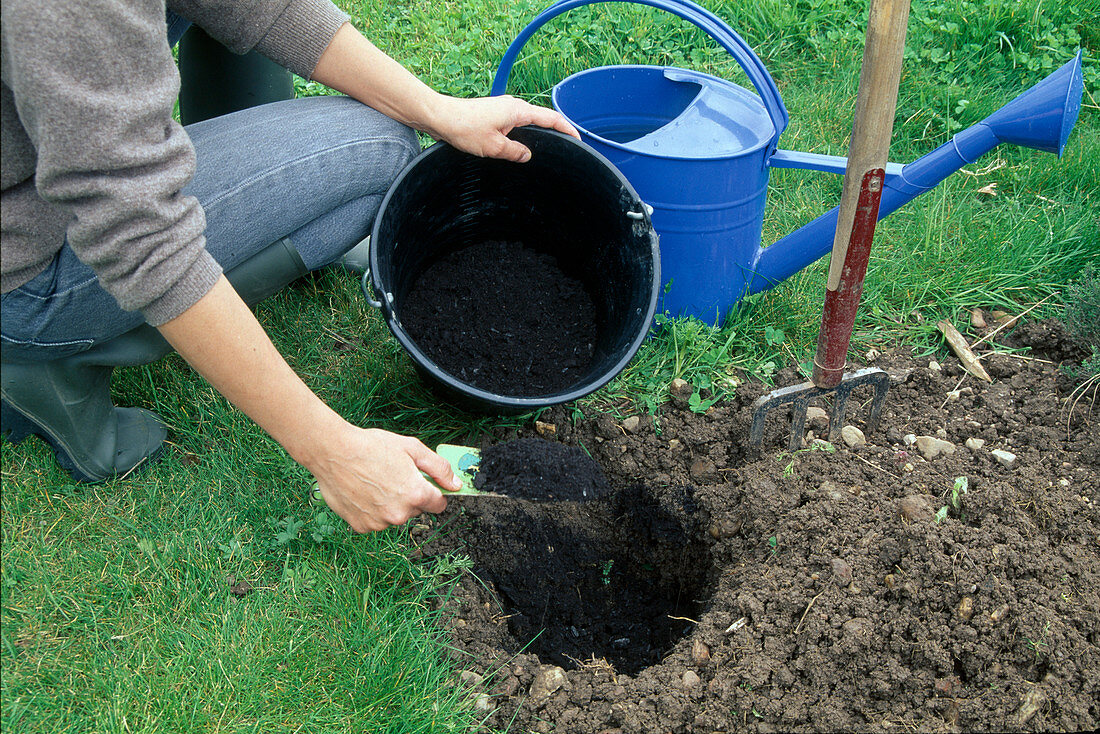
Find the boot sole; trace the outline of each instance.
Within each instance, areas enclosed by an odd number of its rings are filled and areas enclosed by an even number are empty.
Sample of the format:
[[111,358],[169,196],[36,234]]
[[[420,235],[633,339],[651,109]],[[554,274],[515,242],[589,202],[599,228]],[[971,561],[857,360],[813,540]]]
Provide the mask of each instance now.
[[125,472],[106,476],[92,475],[82,470],[70,456],[68,452],[49,432],[3,399],[0,403],[0,434],[13,445],[17,445],[33,434],[47,443],[53,452],[58,465],[72,476],[77,482],[88,483],[99,483],[116,476],[127,474],[140,466],[147,466],[159,460],[164,446],[163,442],[151,453]]

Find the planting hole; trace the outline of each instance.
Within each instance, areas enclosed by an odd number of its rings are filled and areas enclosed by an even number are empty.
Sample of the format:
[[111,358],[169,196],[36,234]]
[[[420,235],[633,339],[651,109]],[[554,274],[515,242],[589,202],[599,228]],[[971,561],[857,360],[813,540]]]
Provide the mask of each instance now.
[[699,532],[697,507],[690,487],[654,489],[637,484],[592,502],[535,502],[488,498],[469,505],[470,526],[462,533],[477,576],[495,591],[512,639],[512,652],[532,652],[544,661],[572,670],[586,663],[606,661],[619,673],[633,674],[660,661],[667,651],[690,631],[707,600],[712,573],[709,554]]

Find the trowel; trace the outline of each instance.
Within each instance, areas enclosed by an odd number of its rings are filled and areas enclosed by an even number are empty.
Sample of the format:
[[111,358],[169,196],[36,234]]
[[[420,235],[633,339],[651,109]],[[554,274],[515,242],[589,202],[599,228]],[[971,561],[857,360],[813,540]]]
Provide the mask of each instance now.
[[466,446],[441,444],[436,448],[436,452],[448,461],[455,475],[461,482],[461,489],[454,491],[445,489],[441,487],[425,475],[431,483],[440,488],[445,496],[461,495],[466,496],[497,497],[505,497],[501,494],[480,491],[474,487],[474,480],[480,468],[481,455],[480,450]]
[[[421,472],[422,476],[443,492],[444,496],[467,496],[504,498],[502,494],[481,491],[475,488],[474,481],[480,466],[481,454],[479,449],[461,445],[440,444],[436,449],[436,453],[443,457],[450,465],[455,475],[461,482],[461,488],[457,490],[449,490],[440,486],[425,473]],[[311,504],[322,506],[325,504],[318,487],[315,482],[311,488],[309,497]]]

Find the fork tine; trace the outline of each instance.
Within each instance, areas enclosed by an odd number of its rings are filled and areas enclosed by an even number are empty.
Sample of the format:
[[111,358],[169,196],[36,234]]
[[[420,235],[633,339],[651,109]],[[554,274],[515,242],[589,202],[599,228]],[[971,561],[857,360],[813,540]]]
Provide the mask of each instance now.
[[850,395],[856,388],[870,384],[875,390],[866,424],[866,432],[874,431],[880,419],[889,385],[889,374],[878,368],[866,368],[845,376],[836,388],[819,388],[810,383],[781,388],[759,398],[753,403],[753,420],[750,432],[750,443],[756,446],[762,445],[767,414],[771,409],[789,404],[792,412],[791,433],[788,448],[792,452],[801,448],[806,426],[806,414],[811,401],[824,395],[834,395],[834,401],[830,413],[829,442],[836,442],[840,436]]
[[830,412],[828,440],[834,444],[840,437],[841,431],[845,421],[845,416],[848,399],[851,389],[845,389],[845,383],[842,382],[841,385],[836,388],[835,399]]
[[792,452],[802,448],[803,438],[805,434],[806,419],[809,399],[798,399],[793,404],[791,431],[788,450]]

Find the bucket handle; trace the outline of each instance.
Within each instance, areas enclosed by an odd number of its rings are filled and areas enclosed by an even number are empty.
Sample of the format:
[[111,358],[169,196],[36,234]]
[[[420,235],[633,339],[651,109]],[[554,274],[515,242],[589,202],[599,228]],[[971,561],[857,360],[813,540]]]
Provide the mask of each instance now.
[[[675,15],[694,24],[708,34],[733,57],[744,71],[760,96],[775,129],[774,145],[789,123],[789,116],[774,81],[759,58],[739,35],[714,14],[690,0],[620,0],[657,8]],[[568,11],[582,6],[619,0],[561,0],[536,16],[508,47],[498,67],[490,93],[495,96],[505,93],[510,72],[521,49],[535,32],[551,19]]]
[[372,280],[370,267],[369,266],[364,269],[361,278],[361,287],[368,304],[377,309],[382,309],[383,305],[381,299],[376,296],[373,285]]

